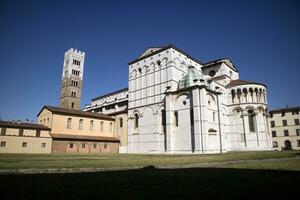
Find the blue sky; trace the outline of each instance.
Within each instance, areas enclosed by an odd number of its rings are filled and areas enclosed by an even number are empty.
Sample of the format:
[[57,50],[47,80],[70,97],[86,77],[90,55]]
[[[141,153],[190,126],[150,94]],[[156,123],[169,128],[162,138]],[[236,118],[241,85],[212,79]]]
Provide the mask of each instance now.
[[86,56],[81,107],[90,102],[90,99],[106,93],[126,87],[128,83],[128,67],[127,63],[133,60],[145,49],[150,46],[164,46],[168,44],[173,44],[203,62],[229,56],[240,72],[240,78],[265,83],[268,87],[268,100],[270,108],[300,105],[300,67],[298,59],[300,58],[300,4],[296,1],[237,1],[231,0],[223,1],[219,0],[201,1],[141,1],[93,1],[89,0],[81,1],[56,0],[20,1],[2,1],[0,3],[0,83],[1,87],[0,100],[0,115],[2,120],[25,119],[36,120],[36,115],[43,105],[58,105],[64,52],[73,46],[86,52]]

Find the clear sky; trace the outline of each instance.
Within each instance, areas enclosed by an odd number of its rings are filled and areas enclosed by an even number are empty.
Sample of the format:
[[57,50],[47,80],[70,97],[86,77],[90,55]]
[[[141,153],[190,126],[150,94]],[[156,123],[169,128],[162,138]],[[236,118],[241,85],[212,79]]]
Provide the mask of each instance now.
[[127,87],[128,81],[128,62],[132,61],[144,50],[150,46],[164,46],[168,44],[172,44],[185,51],[202,62],[206,62],[220,58],[229,57],[239,70],[241,79],[261,82],[267,85],[269,108],[275,108],[289,106],[300,106],[300,67],[299,63],[300,53],[300,5],[299,1],[280,0],[276,1],[235,1],[231,0],[223,1],[166,1],[162,0],[140,1],[96,1],[86,0],[82,1],[70,0],[5,1],[0,0],[0,115],[2,120],[24,119],[36,120],[36,115],[44,105],[59,105],[60,86],[64,52],[73,47],[86,52],[86,56],[81,107],[90,102],[91,99],[105,93]]

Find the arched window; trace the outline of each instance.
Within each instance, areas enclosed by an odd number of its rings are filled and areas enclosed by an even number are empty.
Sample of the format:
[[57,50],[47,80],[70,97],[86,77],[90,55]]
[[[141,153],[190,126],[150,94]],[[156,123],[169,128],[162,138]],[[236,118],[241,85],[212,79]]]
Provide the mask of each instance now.
[[79,122],[79,129],[82,130],[83,128],[83,119],[80,119]]
[[100,123],[100,130],[102,133],[104,129],[103,126],[104,124],[102,120]]
[[251,132],[255,132],[255,113],[251,110],[248,111],[249,126],[249,131]]
[[74,102],[72,102],[71,107],[72,108],[74,108]]
[[92,119],[90,122],[90,131],[93,131],[94,123],[94,121]]
[[123,119],[121,118],[120,117],[119,122],[120,128],[123,127]]
[[134,127],[137,128],[138,128],[139,124],[139,118],[137,113],[133,116],[135,116],[135,122]]
[[178,127],[178,112],[176,111],[174,112],[175,122],[175,126]]
[[71,126],[72,120],[73,119],[69,118],[67,120],[67,128],[70,129],[71,129]]
[[112,121],[109,125],[109,132],[112,132],[112,124],[113,126]]

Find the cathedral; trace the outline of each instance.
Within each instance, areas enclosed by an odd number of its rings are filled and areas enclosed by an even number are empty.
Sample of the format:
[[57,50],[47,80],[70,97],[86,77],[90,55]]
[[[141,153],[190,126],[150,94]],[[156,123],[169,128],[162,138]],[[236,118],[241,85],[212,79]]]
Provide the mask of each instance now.
[[84,107],[84,111],[107,114],[115,119],[115,136],[120,139],[119,153],[197,154],[222,153],[233,151],[259,151],[272,149],[271,138],[268,124],[267,86],[261,83],[239,79],[239,72],[230,59],[224,58],[205,63],[201,62],[180,49],[172,45],[162,47],[153,47],[146,49],[138,58],[128,63],[128,87],[117,91],[94,98],[89,104]]

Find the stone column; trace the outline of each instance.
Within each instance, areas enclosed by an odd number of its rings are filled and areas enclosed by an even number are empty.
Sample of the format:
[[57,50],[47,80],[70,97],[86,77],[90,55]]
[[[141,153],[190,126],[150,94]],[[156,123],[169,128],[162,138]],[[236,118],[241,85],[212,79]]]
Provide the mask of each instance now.
[[197,153],[203,153],[202,150],[202,140],[201,133],[202,135],[201,128],[201,124],[200,107],[200,93],[199,88],[194,88],[192,92],[193,104],[194,123],[194,141],[195,147],[194,152]]
[[166,115],[166,126],[165,143],[165,151],[168,153],[172,153],[172,142],[173,128],[174,124],[173,115],[174,114],[172,110],[172,102],[171,100],[172,96],[171,94],[167,94],[166,97],[166,103],[165,107]]

